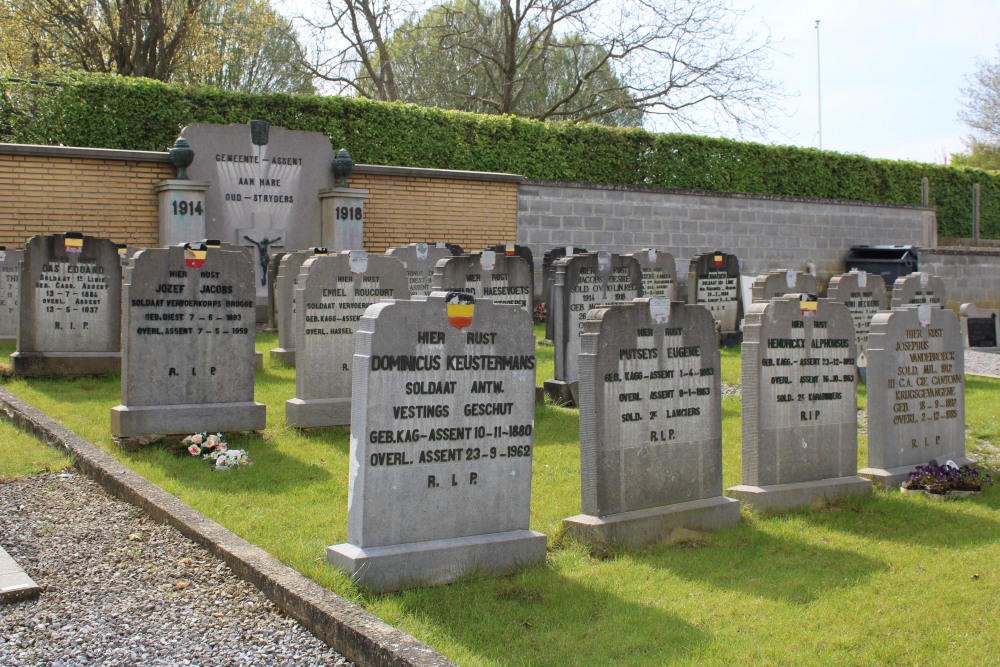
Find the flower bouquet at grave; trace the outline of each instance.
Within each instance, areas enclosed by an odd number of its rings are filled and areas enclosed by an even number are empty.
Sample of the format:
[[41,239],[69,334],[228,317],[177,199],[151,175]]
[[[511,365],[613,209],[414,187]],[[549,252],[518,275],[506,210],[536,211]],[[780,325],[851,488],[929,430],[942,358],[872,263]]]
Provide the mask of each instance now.
[[252,465],[252,461],[245,450],[230,450],[221,433],[212,434],[200,433],[185,437],[181,443],[186,449],[187,453],[193,456],[200,456],[211,463],[216,470],[229,470],[236,467]]
[[939,466],[933,462],[925,466],[919,466],[910,474],[910,478],[902,483],[903,491],[921,491],[934,495],[948,495],[957,492],[980,492],[984,486],[992,484],[991,476],[987,473],[981,473],[973,466],[967,465],[959,467],[950,460]]
[[534,321],[537,323],[543,323],[546,321],[547,313],[547,306],[545,302],[540,302],[535,305],[534,312]]

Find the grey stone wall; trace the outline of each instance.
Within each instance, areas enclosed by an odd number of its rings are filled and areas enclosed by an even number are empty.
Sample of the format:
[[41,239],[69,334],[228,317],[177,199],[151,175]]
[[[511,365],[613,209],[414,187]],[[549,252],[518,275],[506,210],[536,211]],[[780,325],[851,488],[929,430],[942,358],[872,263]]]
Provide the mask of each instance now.
[[946,288],[947,307],[957,312],[961,303],[975,303],[978,307],[986,309],[1000,309],[1000,248],[988,249],[958,248],[935,248],[920,250],[918,263],[919,269],[942,278]]
[[776,269],[804,269],[810,264],[815,266],[822,286],[833,276],[844,271],[844,257],[852,245],[892,244],[931,247],[936,246],[936,220],[934,210],[930,208],[768,196],[710,193],[532,181],[525,181],[519,188],[517,243],[530,246],[535,257],[541,258],[546,249],[571,244],[593,251],[606,250],[616,253],[630,253],[649,246],[674,254],[679,282],[685,281],[690,259],[700,252],[720,250],[738,255],[743,275],[754,275]]

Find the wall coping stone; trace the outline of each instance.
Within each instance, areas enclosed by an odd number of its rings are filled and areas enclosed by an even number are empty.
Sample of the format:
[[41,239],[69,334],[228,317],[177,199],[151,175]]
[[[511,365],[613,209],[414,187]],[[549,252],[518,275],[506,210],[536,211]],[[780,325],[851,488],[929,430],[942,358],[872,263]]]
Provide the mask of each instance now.
[[932,212],[936,211],[936,207],[926,207],[918,205],[900,204],[791,196],[688,189],[661,188],[648,186],[536,180],[525,179],[522,185],[531,186],[603,190],[660,194],[719,197],[723,198],[798,203],[822,204],[925,211]]

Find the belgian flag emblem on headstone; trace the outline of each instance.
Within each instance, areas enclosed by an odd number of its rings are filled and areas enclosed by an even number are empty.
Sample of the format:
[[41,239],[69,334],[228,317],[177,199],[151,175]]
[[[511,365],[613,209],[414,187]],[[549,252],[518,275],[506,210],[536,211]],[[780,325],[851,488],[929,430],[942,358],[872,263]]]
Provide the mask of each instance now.
[[67,254],[79,254],[82,252],[83,244],[83,237],[82,233],[76,232],[71,232],[64,235],[64,249]]
[[127,244],[121,243],[116,243],[115,245],[119,258],[124,259],[127,255]]
[[475,299],[471,294],[456,292],[449,292],[446,297],[447,314],[450,325],[455,328],[461,330],[467,327],[471,326],[475,307]]
[[515,252],[515,245],[513,244],[506,244],[505,247],[505,255],[508,256],[514,256]]
[[816,315],[818,306],[818,298],[816,294],[801,293],[800,296],[800,309],[802,317],[813,317]]
[[717,252],[713,257],[713,267],[718,268],[723,267],[725,255]]
[[205,262],[207,252],[206,243],[185,243],[184,248],[185,264],[188,268],[195,269],[201,268]]
[[6,255],[6,246],[4,246],[0,245],[0,262],[1,262],[5,261]]

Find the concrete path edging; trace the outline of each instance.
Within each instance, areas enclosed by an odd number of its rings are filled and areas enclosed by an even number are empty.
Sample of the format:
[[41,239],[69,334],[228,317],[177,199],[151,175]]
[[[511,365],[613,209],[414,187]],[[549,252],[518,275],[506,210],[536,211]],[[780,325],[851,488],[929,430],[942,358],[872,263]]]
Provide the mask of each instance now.
[[362,667],[447,667],[455,664],[428,646],[337,595],[190,507],[5,389],[0,387],[0,417],[71,456],[80,472],[92,478],[111,494],[146,511],[154,520],[171,525],[224,561],[236,575],[257,587],[275,604],[335,650]]

